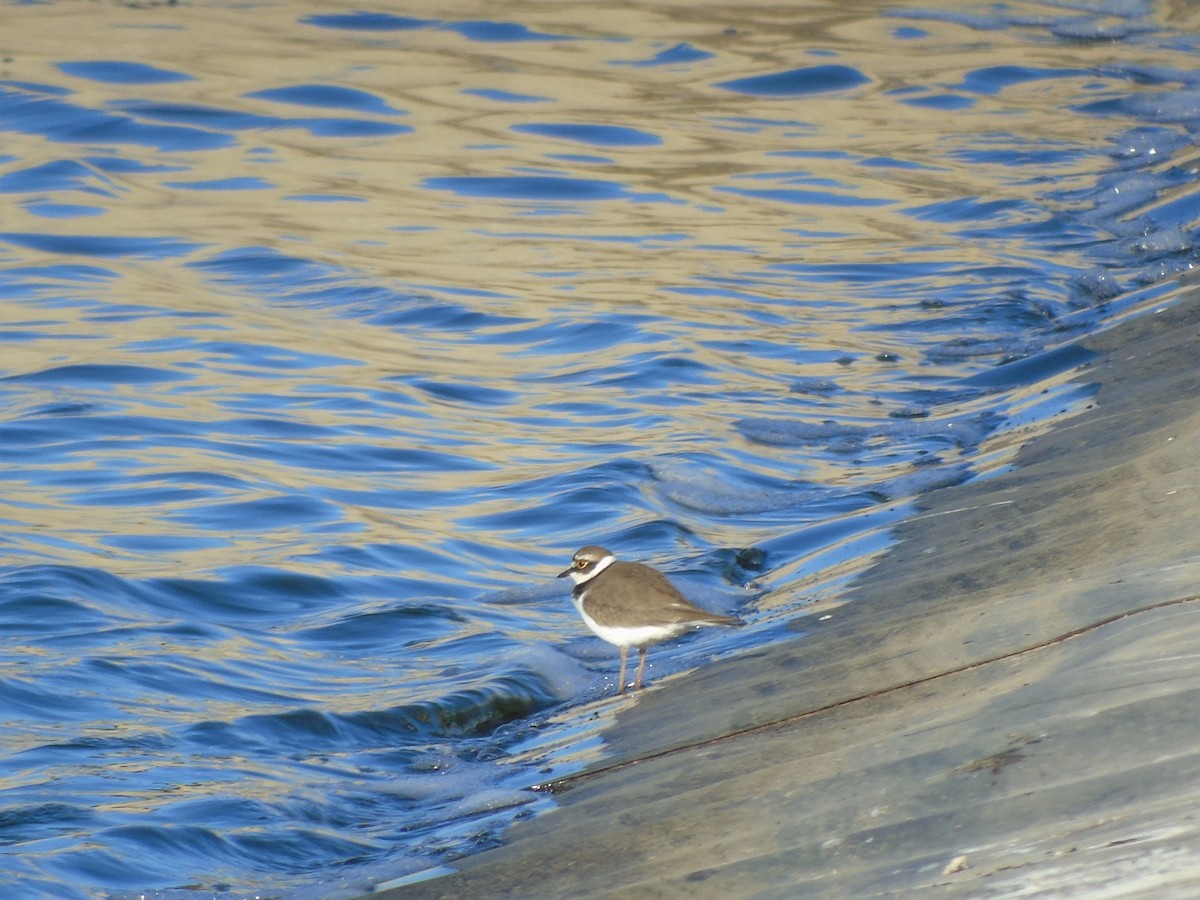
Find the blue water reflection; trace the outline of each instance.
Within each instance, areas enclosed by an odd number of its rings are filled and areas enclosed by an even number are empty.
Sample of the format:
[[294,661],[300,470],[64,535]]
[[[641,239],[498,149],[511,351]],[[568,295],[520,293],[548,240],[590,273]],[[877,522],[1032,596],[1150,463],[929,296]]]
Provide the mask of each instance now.
[[673,65],[685,65],[699,62],[713,58],[714,54],[687,43],[680,43],[659,52],[649,59],[627,62],[619,62],[616,64],[640,67],[666,66]]
[[517,132],[561,139],[600,146],[655,146],[662,143],[661,137],[636,129],[618,126],[585,124],[527,123],[512,126],[512,130]]
[[847,90],[869,83],[867,76],[851,67],[840,65],[823,65],[795,69],[787,71],[738,79],[717,83],[716,87],[732,92],[775,97],[798,97],[816,93]]
[[324,28],[371,31],[405,31],[428,28],[454,32],[471,40],[482,42],[559,41],[575,39],[570,35],[542,32],[519,23],[473,20],[453,22],[412,18],[382,13],[357,12],[348,14],[326,14],[309,16],[303,19],[304,23]]
[[365,91],[329,85],[313,84],[249,92],[244,96],[254,99],[262,99],[283,103],[324,108],[340,109],[385,115],[403,115],[405,111],[394,108],[383,99]]
[[67,90],[39,84],[0,82],[0,130],[42,136],[50,140],[84,144],[133,144],[165,151],[210,150],[233,145],[231,136],[172,125],[151,125],[137,121],[131,116],[90,109],[58,98],[71,93]]
[[76,77],[112,84],[157,84],[193,80],[193,76],[180,72],[141,63],[125,61],[99,60],[97,61],[79,61],[58,63],[57,68],[65,74]]

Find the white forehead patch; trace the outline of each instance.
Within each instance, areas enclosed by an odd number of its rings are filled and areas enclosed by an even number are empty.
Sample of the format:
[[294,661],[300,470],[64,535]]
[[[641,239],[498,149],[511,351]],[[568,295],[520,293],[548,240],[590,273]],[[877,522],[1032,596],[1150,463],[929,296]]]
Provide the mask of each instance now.
[[609,554],[596,563],[593,568],[585,572],[577,570],[573,568],[569,571],[570,576],[576,585],[585,583],[593,578],[603,571],[609,566],[616,561],[616,556]]

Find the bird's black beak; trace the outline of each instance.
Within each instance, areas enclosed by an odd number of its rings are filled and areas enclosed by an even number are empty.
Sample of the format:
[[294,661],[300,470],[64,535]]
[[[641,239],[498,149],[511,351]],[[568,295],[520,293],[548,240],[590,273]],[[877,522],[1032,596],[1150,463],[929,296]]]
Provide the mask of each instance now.
[[560,573],[557,577],[560,578],[570,575],[573,570],[573,567],[569,567],[569,568]]

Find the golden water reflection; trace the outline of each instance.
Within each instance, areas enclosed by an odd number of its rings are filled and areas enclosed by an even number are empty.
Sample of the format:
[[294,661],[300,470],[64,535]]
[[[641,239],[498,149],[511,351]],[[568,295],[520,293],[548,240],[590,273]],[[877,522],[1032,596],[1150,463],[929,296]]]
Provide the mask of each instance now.
[[[368,494],[386,485],[444,495],[477,495],[483,509],[513,505],[488,491],[588,465],[598,447],[632,458],[733,446],[746,473],[837,483],[851,477],[835,461],[751,446],[730,424],[738,415],[775,413],[857,421],[877,416],[880,387],[914,386],[994,361],[921,362],[923,346],[946,338],[945,331],[912,327],[922,302],[1005,288],[1046,263],[1025,226],[1048,219],[1071,189],[1090,186],[1112,135],[1087,115],[1063,116],[1063,108],[1131,90],[1104,66],[1129,57],[1128,45],[1036,43],[1020,28],[981,34],[958,24],[893,16],[897,3],[658,4],[607,10],[585,4],[455,2],[429,8],[429,21],[510,21],[551,39],[480,41],[441,27],[386,31],[322,26],[320,16],[356,14],[327,4],[163,6],[64,3],[9,9],[4,79],[66,87],[70,103],[147,122],[170,121],[212,133],[211,147],[171,149],[101,136],[57,142],[35,132],[9,133],[5,172],[73,160],[81,170],[53,201],[92,207],[100,214],[51,219],[28,202],[7,205],[6,232],[176,242],[175,251],[92,256],[7,246],[7,266],[95,265],[96,280],[41,289],[35,301],[0,307],[0,328],[37,331],[38,339],[6,345],[4,373],[18,377],[62,365],[147,365],[182,375],[184,380],[114,386],[98,408],[136,420],[214,425],[212,441],[183,442],[130,434],[92,454],[67,453],[53,468],[115,468],[125,453],[148,489],[159,473],[212,472],[237,481],[227,500],[331,489]],[[19,528],[6,561],[106,553],[123,574],[158,571],[165,562],[105,545],[104,535],[172,534],[185,529],[189,501],[151,507],[87,502],[41,470],[28,483],[12,478],[2,506]],[[245,436],[233,422],[257,414],[317,428],[329,450],[366,444],[467,457],[465,467],[352,471],[294,464],[269,452],[313,436]],[[339,500],[341,523],[361,542],[451,540],[464,515],[432,503],[394,511]],[[799,97],[757,97],[715,87],[738,78],[832,63],[862,73],[861,86]],[[336,118],[339,110],[271,99],[270,90],[332,84],[382,101],[354,116],[394,132],[329,135],[311,120]],[[276,528],[257,535],[228,534],[173,561],[190,572],[263,559],[312,532]],[[474,195],[445,187],[447,179],[525,176],[588,185],[607,200]],[[313,275],[246,282],[203,266],[251,247],[308,262]],[[190,77],[156,83],[112,83],[70,75],[59,63],[121,59]],[[529,123],[615,125],[657,140],[605,146],[516,128]],[[487,321],[380,324],[389,305],[400,313],[416,299],[467,304]],[[99,400],[88,391],[36,383],[22,388],[11,414]],[[670,356],[693,367],[682,383],[649,388],[619,374]],[[1057,71],[992,93],[968,88],[974,73],[1013,65]],[[499,392],[491,407],[431,393],[414,382],[472,384]],[[796,377],[836,379],[848,394],[832,403],[788,394]],[[554,339],[554,328],[627,328],[616,347]],[[747,543],[746,522],[705,522],[712,542]],[[679,43],[709,56],[685,64],[639,65]],[[1064,272],[1090,267],[1084,245],[1055,249],[1053,265]],[[962,202],[995,235],[986,241],[963,238],[973,214],[942,205]],[[1025,142],[1043,154],[1036,167],[1015,165],[1010,151]],[[590,400],[610,409],[592,420],[577,408]],[[238,116],[265,117],[276,125],[239,124]],[[1056,304],[1053,284],[1028,284]],[[396,428],[416,409],[424,426]],[[131,164],[103,169],[103,157]]]

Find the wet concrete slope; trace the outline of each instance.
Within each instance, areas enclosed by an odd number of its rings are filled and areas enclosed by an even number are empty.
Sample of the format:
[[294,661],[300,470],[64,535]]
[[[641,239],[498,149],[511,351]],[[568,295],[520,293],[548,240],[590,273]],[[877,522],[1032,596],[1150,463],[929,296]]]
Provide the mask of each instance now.
[[805,638],[716,664],[596,712],[615,716],[603,765],[557,785],[560,808],[508,831],[504,847],[459,861],[460,872],[382,893],[386,897],[605,896],[636,889],[639,896],[886,896],[935,887],[947,895],[995,896],[1106,892],[1113,896],[1195,897],[1200,889],[1200,642],[1200,294],[1194,288],[1169,305],[1142,313],[1084,343],[1095,355],[1074,377],[1098,384],[1094,405],[1023,447],[1014,468],[1000,475],[925,496],[920,513],[899,528],[897,545],[862,578],[846,603],[807,618]]

